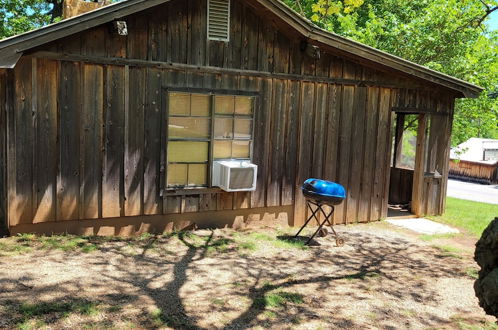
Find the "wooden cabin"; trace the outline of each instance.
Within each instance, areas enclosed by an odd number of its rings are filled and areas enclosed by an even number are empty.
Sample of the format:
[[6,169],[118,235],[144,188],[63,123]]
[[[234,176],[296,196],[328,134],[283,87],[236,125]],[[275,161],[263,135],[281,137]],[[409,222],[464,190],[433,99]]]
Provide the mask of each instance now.
[[[12,234],[24,232],[124,235],[147,231],[161,232],[194,224],[200,227],[241,227],[255,223],[299,225],[305,220],[306,206],[300,188],[305,179],[315,177],[338,182],[347,188],[347,199],[335,210],[335,224],[376,221],[387,217],[393,147],[397,140],[397,127],[407,113],[418,115],[417,153],[410,194],[413,212],[418,215],[443,213],[445,205],[451,128],[455,98],[477,97],[481,88],[320,29],[298,15],[278,0],[128,0],[109,5],[0,42],[0,217]],[[259,166],[255,191],[227,192],[212,184],[212,166],[217,159],[242,159]]]
[[469,138],[470,139],[453,148],[450,153],[450,160],[449,177],[461,180],[487,184],[498,183],[498,139]]

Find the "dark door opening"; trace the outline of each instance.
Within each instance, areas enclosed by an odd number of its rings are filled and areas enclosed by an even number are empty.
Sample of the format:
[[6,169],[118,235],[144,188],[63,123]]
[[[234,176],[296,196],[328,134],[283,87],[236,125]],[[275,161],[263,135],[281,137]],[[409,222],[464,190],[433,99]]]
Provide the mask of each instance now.
[[419,115],[413,114],[395,113],[395,124],[392,134],[392,153],[388,206],[388,217],[398,217],[413,216],[412,211],[412,196],[417,148],[417,133],[419,122]]

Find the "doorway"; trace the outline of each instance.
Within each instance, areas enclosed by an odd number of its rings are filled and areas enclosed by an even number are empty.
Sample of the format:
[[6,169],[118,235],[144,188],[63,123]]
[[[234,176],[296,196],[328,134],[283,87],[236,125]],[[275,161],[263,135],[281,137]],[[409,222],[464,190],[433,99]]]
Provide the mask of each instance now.
[[419,178],[424,176],[424,168],[426,144],[427,143],[426,134],[428,126],[428,118],[427,114],[395,112],[395,123],[392,134],[392,149],[391,168],[389,188],[388,213],[388,218],[405,217],[413,217],[417,213],[417,201],[420,200],[420,193],[418,188],[420,184]]

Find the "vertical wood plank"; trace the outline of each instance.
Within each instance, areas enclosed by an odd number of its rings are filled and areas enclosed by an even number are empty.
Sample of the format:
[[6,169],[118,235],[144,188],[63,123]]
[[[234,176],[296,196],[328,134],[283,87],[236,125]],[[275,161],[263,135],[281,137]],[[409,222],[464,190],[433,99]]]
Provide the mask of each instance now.
[[8,187],[7,182],[7,119],[7,103],[9,99],[7,95],[7,85],[9,82],[7,76],[7,70],[3,69],[0,69],[0,231],[4,232],[8,232],[7,203],[7,191]]
[[127,21],[129,34],[127,38],[127,47],[126,54],[128,58],[135,59],[141,59],[146,60],[148,57],[149,33],[148,32],[148,16],[144,15],[134,15]]
[[389,189],[390,175],[390,167],[392,152],[392,136],[393,118],[393,114],[392,109],[394,106],[396,96],[396,92],[390,88],[389,93],[388,104],[387,109],[383,110],[387,113],[387,123],[386,130],[387,132],[384,137],[385,149],[385,153],[384,158],[381,164],[383,168],[382,187],[383,194],[382,195],[381,220],[387,218],[388,206]]
[[171,56],[170,61],[177,63],[186,63],[187,59],[188,37],[188,33],[189,29],[188,24],[188,5],[187,1],[181,1],[173,4],[170,4],[168,12],[169,16],[168,21],[168,34]]
[[372,203],[372,198],[375,170],[377,166],[375,162],[375,153],[377,141],[377,130],[378,124],[377,120],[378,116],[379,88],[375,87],[369,87],[367,93],[367,104],[365,126],[366,124],[364,142],[364,161],[361,178],[361,187],[360,200],[358,214],[358,221],[363,222],[374,220],[371,217],[370,211]]
[[312,131],[313,121],[312,110],[314,106],[315,85],[312,83],[301,82],[300,110],[300,117],[299,140],[298,154],[297,177],[295,185],[295,192],[294,221],[293,225],[296,226],[304,224],[306,213],[306,204],[305,199],[300,189],[304,181],[310,177],[312,169],[312,148],[310,148],[312,141],[312,135],[309,133]]
[[310,135],[313,131],[313,140],[312,147],[313,151],[312,166],[312,176],[318,178],[322,178],[324,163],[324,154],[326,135],[325,133],[326,129],[326,113],[328,96],[327,94],[328,90],[326,84],[316,83],[315,95],[314,118],[314,128]]
[[412,196],[412,212],[419,216],[423,215],[424,211],[425,202],[424,187],[424,176],[425,154],[426,135],[427,121],[427,115],[423,114],[420,114],[418,123],[416,151],[414,174],[414,180]]
[[285,81],[279,80],[273,80],[272,110],[271,129],[270,140],[266,141],[271,147],[269,154],[270,164],[268,175],[267,192],[267,206],[276,206],[280,205],[281,195],[282,169],[284,165],[283,160],[284,141],[285,105],[286,88]]
[[207,31],[206,27],[207,21],[207,1],[199,0],[188,0],[188,17],[189,33],[188,37],[189,43],[188,63],[194,65],[204,66],[205,64],[206,53]]
[[367,87],[357,87],[354,98],[352,131],[351,148],[351,153],[348,196],[347,209],[347,223],[353,223],[358,221],[358,209],[360,203],[366,203],[366,201],[360,199],[362,178],[361,176],[363,167],[364,149],[365,145],[364,136],[365,127],[366,109]]
[[248,6],[244,6],[243,9],[242,37],[242,69],[249,70],[258,70],[258,16]]
[[326,146],[324,158],[325,165],[323,168],[323,178],[330,181],[337,181],[338,157],[339,134],[340,128],[339,124],[341,107],[341,86],[335,85],[328,85],[328,95],[326,123]]
[[168,32],[169,3],[167,3],[155,8],[153,13],[151,13],[148,33],[149,35],[149,52],[148,56],[151,60],[156,61],[161,61],[165,62],[168,61],[169,51],[170,53],[169,43]]
[[105,44],[106,40],[107,28],[106,26],[98,26],[100,27],[95,27],[89,30],[85,31],[85,33],[81,34],[81,51],[83,55],[100,56],[104,56],[106,53],[106,49]]
[[266,198],[266,180],[268,173],[268,164],[270,148],[268,142],[270,137],[271,113],[272,81],[271,79],[258,79],[261,90],[261,95],[256,110],[254,122],[254,150],[253,161],[258,166],[257,189],[252,194],[252,198],[251,203],[252,207],[264,207]]
[[373,186],[373,195],[371,209],[371,214],[370,218],[374,220],[378,220],[382,218],[383,209],[387,209],[387,205],[383,205],[384,193],[384,180],[386,172],[390,172],[390,166],[389,162],[385,163],[387,150],[391,148],[391,133],[389,129],[390,107],[390,90],[385,88],[381,88],[379,98],[379,111],[378,116],[377,139],[375,158],[375,168]]
[[107,98],[106,103],[105,134],[105,144],[103,174],[102,191],[102,203],[103,207],[102,212],[103,217],[120,217],[124,208],[124,186],[123,182],[124,176],[124,136],[125,92],[125,68],[122,67],[108,66],[106,80],[106,94]]
[[241,26],[243,18],[242,17],[242,10],[243,10],[241,2],[237,1],[231,1],[230,4],[230,34],[229,38],[230,42],[225,44],[225,53],[226,55],[224,67],[231,68],[241,68],[242,52],[242,26]]
[[34,102],[37,102],[37,121],[35,137],[34,160],[36,165],[34,168],[34,179],[36,183],[35,199],[34,222],[56,221],[56,199],[57,137],[57,99],[58,67],[57,62],[39,59],[38,61],[36,81],[39,91],[42,91]]
[[[15,113],[16,95],[15,70],[7,70],[5,78],[6,83],[5,88],[5,94],[6,92],[5,100],[7,127],[6,141],[7,145],[6,151],[7,155],[7,182],[6,186],[7,192],[7,222],[9,228],[19,223],[18,211],[16,203],[17,203],[16,186],[16,174],[17,176],[16,163],[15,137],[16,135],[16,111]],[[17,65],[20,65],[19,61]]]
[[[349,189],[349,181],[351,148],[350,144],[351,140],[353,116],[353,109],[355,90],[355,86],[343,86],[342,94],[342,102],[340,120],[340,126],[338,156],[339,164],[337,178],[338,183],[344,186],[347,193]],[[345,219],[348,201],[347,199],[341,204],[336,207],[334,218],[337,223],[345,223]]]
[[258,67],[259,71],[269,72],[273,72],[274,64],[274,42],[276,30],[274,27],[262,18],[260,17],[259,23],[258,50]]
[[298,142],[299,124],[300,120],[299,115],[300,82],[296,81],[288,81],[288,92],[286,97],[287,101],[285,108],[286,114],[285,132],[284,157],[284,161],[282,187],[282,205],[292,205],[294,202],[295,187],[296,183]]
[[277,32],[275,41],[274,56],[274,72],[283,73],[288,73],[289,71],[290,45],[290,41],[283,33]]
[[33,147],[32,143],[33,139],[33,119],[31,99],[32,99],[32,68],[31,59],[21,58],[14,71],[14,86],[15,91],[14,108],[14,121],[15,125],[14,134],[15,141],[13,150],[15,163],[15,172],[13,173],[15,180],[13,183],[14,197],[12,204],[9,203],[9,213],[11,225],[15,225],[19,224],[32,222],[32,201],[33,175],[32,171],[33,159],[32,160]]
[[86,64],[83,67],[83,100],[81,119],[81,147],[82,153],[81,157],[80,206],[80,219],[97,219],[102,212],[100,205],[102,172],[103,150],[102,140],[103,136],[103,119],[104,97],[104,70],[102,66]]
[[162,116],[161,113],[161,71],[154,69],[147,69],[146,102],[144,122],[144,162],[143,166],[144,170],[144,214],[149,215],[162,213],[162,200],[160,195],[161,191],[160,182],[160,158],[161,152],[160,148],[161,144],[161,128],[163,124],[161,121]]
[[59,169],[57,183],[57,220],[75,220],[79,218],[79,208],[80,180],[79,176],[80,164],[79,160],[80,154],[80,145],[79,132],[81,105],[82,100],[81,95],[81,68],[79,63],[69,62],[61,62],[59,97],[59,137],[60,141],[59,154]]
[[125,118],[125,143],[124,168],[125,200],[125,216],[133,216],[142,214],[142,210],[143,206],[142,202],[143,182],[143,158],[144,136],[144,119],[145,97],[145,69],[141,68],[130,68],[129,79],[129,86],[125,86],[129,91],[129,104]]

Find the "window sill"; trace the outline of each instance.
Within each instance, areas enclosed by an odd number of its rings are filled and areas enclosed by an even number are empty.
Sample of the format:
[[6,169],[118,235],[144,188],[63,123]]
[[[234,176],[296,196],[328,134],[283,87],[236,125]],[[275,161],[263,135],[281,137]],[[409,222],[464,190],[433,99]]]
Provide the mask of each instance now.
[[164,190],[165,196],[175,196],[192,195],[196,195],[214,193],[220,193],[225,191],[220,188],[216,187],[211,188],[201,187],[198,188],[194,187],[187,187],[189,188],[168,189]]

